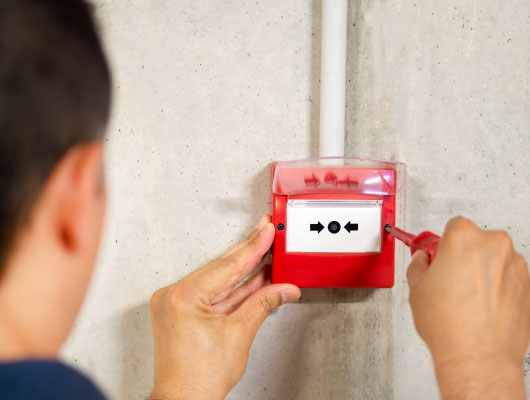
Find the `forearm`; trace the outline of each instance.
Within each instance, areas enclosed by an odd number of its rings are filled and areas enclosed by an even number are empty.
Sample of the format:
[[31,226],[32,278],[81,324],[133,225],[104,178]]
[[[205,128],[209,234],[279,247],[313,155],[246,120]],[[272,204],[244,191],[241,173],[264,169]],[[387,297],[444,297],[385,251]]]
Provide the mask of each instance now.
[[212,394],[200,388],[194,387],[186,387],[175,385],[167,385],[160,387],[155,387],[149,399],[150,400],[221,400],[225,397],[219,393]]
[[465,361],[449,363],[442,365],[435,366],[437,378],[441,394],[442,400],[487,400],[491,399],[500,400],[526,400],[525,389],[522,367],[518,367],[514,365],[502,365],[486,362],[480,363]]
[[149,400],[210,400],[213,398],[203,393],[194,391],[182,391],[180,390],[176,392],[170,392],[162,391],[155,389],[149,398]]
[[162,381],[155,382],[155,386],[149,400],[223,400],[226,396],[229,390],[221,383],[210,382],[209,386],[208,376],[199,376],[199,381],[196,377],[190,376],[179,376],[168,377]]

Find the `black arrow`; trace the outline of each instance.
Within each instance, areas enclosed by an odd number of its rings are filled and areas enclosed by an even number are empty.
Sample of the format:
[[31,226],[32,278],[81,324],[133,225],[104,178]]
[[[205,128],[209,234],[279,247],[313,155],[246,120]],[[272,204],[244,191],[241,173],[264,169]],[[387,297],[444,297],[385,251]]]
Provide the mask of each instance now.
[[352,231],[358,231],[358,225],[357,223],[353,224],[350,222],[349,222],[345,225],[345,229],[350,233]]
[[319,234],[324,228],[324,226],[319,222],[316,224],[310,224],[310,231],[318,231]]

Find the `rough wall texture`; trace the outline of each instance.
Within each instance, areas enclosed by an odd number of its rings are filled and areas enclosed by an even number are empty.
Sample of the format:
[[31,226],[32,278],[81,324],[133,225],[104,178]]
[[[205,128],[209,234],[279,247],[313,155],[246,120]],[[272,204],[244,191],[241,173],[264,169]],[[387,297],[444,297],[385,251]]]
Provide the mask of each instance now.
[[[94,376],[113,399],[142,399],[148,395],[152,380],[152,342],[148,302],[152,292],[194,270],[242,238],[269,206],[268,162],[317,156],[321,3],[308,1],[100,0],[95,3],[115,77],[114,113],[107,142],[110,205],[104,242],[89,297],[64,354],[66,359]],[[441,232],[447,219],[458,214],[469,216],[482,226],[509,230],[519,251],[530,257],[528,159],[530,152],[530,1],[350,1],[349,11],[347,115],[347,155],[403,160],[408,164],[406,226],[415,232],[425,228]],[[266,321],[253,347],[246,376],[231,393],[228,399],[425,399],[438,397],[428,353],[413,329],[404,279],[406,256],[398,257],[396,284],[393,290],[304,290],[302,303],[285,306]]]

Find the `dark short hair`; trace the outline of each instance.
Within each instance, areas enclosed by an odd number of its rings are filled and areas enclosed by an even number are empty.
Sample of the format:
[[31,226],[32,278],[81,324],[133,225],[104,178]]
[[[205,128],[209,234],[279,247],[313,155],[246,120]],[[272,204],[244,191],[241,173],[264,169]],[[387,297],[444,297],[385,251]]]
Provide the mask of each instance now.
[[0,0],[0,271],[7,258],[15,236],[20,228],[27,220],[32,208],[53,168],[65,153],[74,146],[102,139],[109,115],[111,91],[110,74],[93,19],[91,7],[83,0]]

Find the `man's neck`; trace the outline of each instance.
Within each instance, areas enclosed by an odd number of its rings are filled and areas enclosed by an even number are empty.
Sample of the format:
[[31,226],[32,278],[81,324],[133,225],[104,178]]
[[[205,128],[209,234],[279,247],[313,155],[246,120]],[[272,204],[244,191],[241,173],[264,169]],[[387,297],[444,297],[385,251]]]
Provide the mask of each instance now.
[[52,340],[55,325],[59,324],[57,319],[50,318],[50,314],[60,314],[60,309],[53,309],[56,305],[53,298],[50,294],[53,290],[53,282],[49,282],[49,277],[42,276],[45,271],[38,266],[43,264],[37,261],[39,253],[37,248],[36,251],[12,257],[10,262],[3,268],[3,272],[0,278],[0,361],[28,358],[55,358],[59,347],[56,341]]

